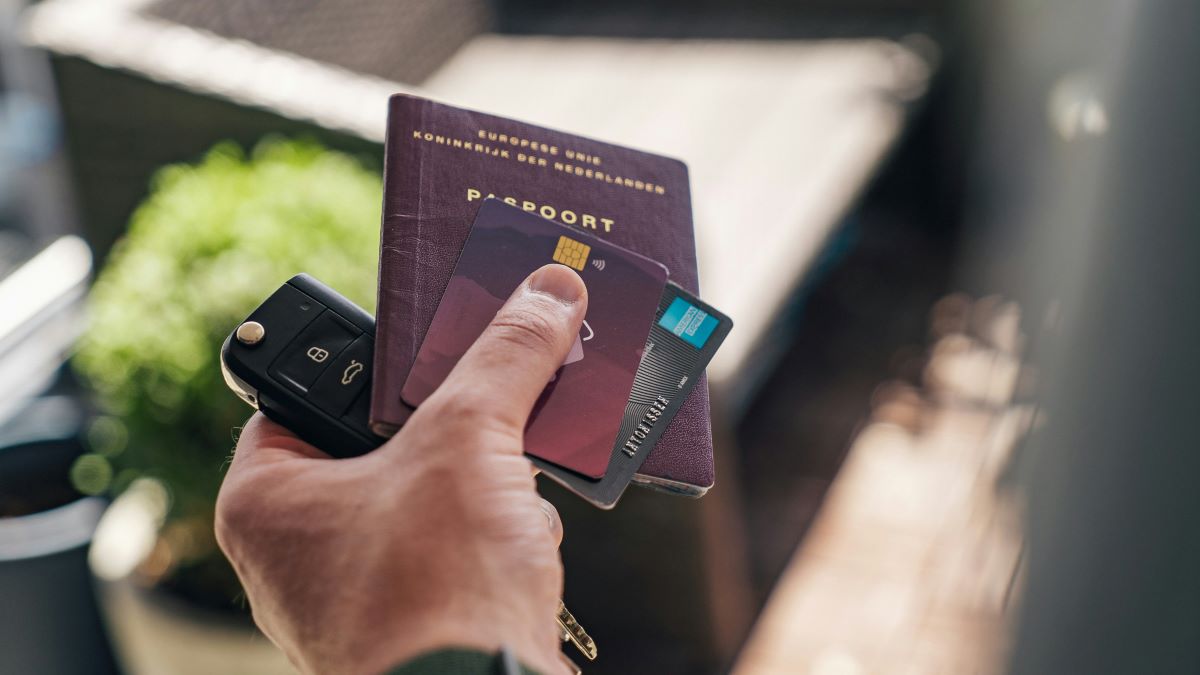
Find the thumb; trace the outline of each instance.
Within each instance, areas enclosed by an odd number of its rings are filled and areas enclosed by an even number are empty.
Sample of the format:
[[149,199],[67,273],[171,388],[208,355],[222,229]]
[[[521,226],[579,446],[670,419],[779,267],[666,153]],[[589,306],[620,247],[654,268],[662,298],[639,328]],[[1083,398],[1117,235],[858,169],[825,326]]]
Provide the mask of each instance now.
[[533,406],[554,373],[562,364],[579,332],[587,307],[587,292],[582,279],[570,268],[557,264],[549,264],[538,269],[519,285],[474,344],[463,356],[440,387],[421,407],[441,412],[452,411],[449,415],[434,413],[438,419],[453,419],[466,412],[466,418],[483,422],[518,436],[522,434]]

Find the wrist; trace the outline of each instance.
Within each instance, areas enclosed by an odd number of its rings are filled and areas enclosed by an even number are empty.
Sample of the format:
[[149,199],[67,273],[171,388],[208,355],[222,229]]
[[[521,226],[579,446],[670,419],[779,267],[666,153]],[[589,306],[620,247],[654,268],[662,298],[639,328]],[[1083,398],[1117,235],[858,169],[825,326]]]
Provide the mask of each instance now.
[[450,648],[427,653],[387,671],[387,675],[428,675],[432,673],[452,673],[456,675],[543,675],[518,662],[511,650],[503,649],[499,653],[490,654],[475,650],[459,648]]
[[540,639],[521,624],[504,621],[484,621],[474,617],[463,617],[452,620],[447,618],[415,621],[410,625],[398,627],[387,635],[379,635],[364,641],[339,665],[329,668],[315,668],[316,672],[347,672],[375,675],[435,652],[450,650],[470,650],[494,656],[506,647],[521,665],[543,675],[553,675],[564,672],[559,642],[552,634],[549,639]]

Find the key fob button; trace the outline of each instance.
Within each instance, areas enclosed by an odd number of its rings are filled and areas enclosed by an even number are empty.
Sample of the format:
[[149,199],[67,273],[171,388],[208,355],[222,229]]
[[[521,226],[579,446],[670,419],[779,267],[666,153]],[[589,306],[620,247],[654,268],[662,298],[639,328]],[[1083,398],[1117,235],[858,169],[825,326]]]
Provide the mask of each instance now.
[[276,361],[271,371],[272,376],[302,392],[306,392],[318,378],[361,333],[358,329],[331,311],[326,310],[306,327],[295,340],[291,342]]
[[373,340],[364,334],[358,338],[336,358],[331,360],[329,366],[309,389],[307,399],[311,403],[332,416],[339,417],[344,413],[371,377],[371,361],[374,349]]
[[341,418],[342,422],[352,427],[362,429],[367,427],[370,407],[370,388],[362,392],[353,402],[349,410]]

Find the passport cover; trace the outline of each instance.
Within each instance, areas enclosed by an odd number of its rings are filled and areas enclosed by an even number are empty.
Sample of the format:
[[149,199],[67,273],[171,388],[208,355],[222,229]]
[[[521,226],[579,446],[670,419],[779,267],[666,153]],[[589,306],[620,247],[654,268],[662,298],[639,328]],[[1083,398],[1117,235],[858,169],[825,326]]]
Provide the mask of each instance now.
[[520,283],[532,272],[552,260],[576,269],[588,287],[588,306],[584,324],[571,351],[535,405],[524,434],[525,452],[594,479],[605,475],[650,330],[667,278],[667,271],[661,264],[495,199],[487,199],[479,211],[401,394],[405,401],[417,407],[424,402],[444,380]]
[[[400,394],[481,203],[488,195],[606,240],[665,264],[673,281],[694,294],[699,293],[687,167],[677,160],[407,95],[394,95],[390,100],[386,143],[376,347],[371,418],[375,432],[389,436],[407,419],[410,410]],[[708,385],[701,380],[694,389],[641,468],[640,473],[653,479],[707,488],[714,483]]]

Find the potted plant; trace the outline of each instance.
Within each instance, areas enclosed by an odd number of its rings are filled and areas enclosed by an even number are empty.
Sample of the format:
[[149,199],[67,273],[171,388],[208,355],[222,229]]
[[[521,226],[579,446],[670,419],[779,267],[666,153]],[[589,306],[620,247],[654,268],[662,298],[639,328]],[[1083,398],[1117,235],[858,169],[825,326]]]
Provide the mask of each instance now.
[[233,143],[221,143],[194,165],[170,165],[155,174],[148,197],[134,212],[127,233],[98,275],[89,299],[89,325],[72,362],[105,414],[93,424],[96,451],[84,460],[109,466],[105,491],[119,496],[100,526],[92,552],[92,566],[120,659],[131,672],[261,672],[282,661],[272,655],[259,662],[245,650],[271,645],[254,635],[236,578],[217,547],[213,533],[214,502],[236,431],[251,412],[224,386],[219,367],[219,347],[224,337],[271,291],[296,272],[309,272],[366,308],[373,308],[381,185],[379,175],[349,156],[324,149],[313,142],[267,139],[247,155]]
[[88,462],[76,463],[85,452],[85,411],[78,401],[65,395],[37,397],[0,426],[0,598],[4,599],[0,616],[0,673],[106,674],[116,672],[103,627],[92,595],[86,560],[87,550],[105,501],[79,492],[68,477],[74,464],[79,484],[90,482],[91,468]]

